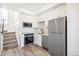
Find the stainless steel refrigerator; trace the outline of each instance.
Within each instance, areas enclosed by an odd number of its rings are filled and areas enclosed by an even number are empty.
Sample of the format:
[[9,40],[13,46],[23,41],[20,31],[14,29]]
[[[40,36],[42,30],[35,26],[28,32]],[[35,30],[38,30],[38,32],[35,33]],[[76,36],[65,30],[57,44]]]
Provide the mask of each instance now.
[[61,17],[59,18],[53,19],[48,22],[48,42],[47,40],[48,44],[47,42],[48,46],[48,51],[51,55],[56,56],[67,56],[67,17]]

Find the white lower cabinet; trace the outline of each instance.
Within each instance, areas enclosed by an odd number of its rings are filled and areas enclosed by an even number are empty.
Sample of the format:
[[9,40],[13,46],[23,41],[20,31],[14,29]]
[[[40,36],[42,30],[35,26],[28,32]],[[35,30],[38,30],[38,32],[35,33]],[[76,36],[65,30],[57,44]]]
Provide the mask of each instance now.
[[21,47],[24,47],[24,34],[21,34]]
[[41,36],[43,35],[39,34],[35,34],[34,37],[34,43],[42,47],[42,40]]

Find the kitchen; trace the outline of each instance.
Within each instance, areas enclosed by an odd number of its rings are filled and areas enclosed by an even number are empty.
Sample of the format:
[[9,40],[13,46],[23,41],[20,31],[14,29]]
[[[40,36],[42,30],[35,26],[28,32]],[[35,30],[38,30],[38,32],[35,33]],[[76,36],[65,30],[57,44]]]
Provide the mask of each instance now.
[[[8,32],[14,32],[16,33],[16,37],[18,44],[18,46],[22,48],[26,46],[27,46],[27,44],[33,43],[41,47],[42,48],[43,48],[48,51],[49,54],[53,55],[55,54],[50,50],[50,49],[54,49],[52,48],[51,48],[52,42],[51,45],[49,44],[51,40],[50,41],[50,36],[52,35],[48,34],[52,32],[49,32],[55,28],[48,28],[53,26],[51,26],[52,24],[51,22],[55,19],[63,18],[64,19],[63,17],[67,16],[66,15],[66,4],[64,3],[59,4],[57,3],[51,4],[53,3],[49,4],[51,3],[43,4],[44,3],[36,4],[38,3],[34,4],[30,4],[32,3],[26,4],[15,4],[17,3],[13,4],[5,3],[6,4],[2,4],[7,8],[3,8],[3,9],[6,13],[5,14],[7,18],[6,22],[8,23],[4,24],[4,30]],[[62,54],[56,54],[55,55],[66,55],[65,51],[63,51]],[[51,23],[51,24],[49,27],[49,23]],[[7,9],[7,13],[6,11]],[[8,42],[10,42],[9,40]],[[65,44],[64,42],[63,44]],[[17,46],[16,44],[15,46]],[[27,6],[24,6],[25,5]],[[39,6],[36,6],[37,5]],[[50,53],[51,52],[53,53]]]
[[[2,55],[8,55],[13,54],[15,56],[16,54],[16,56],[20,55],[25,56],[29,55],[34,56],[62,56],[75,55],[79,55],[79,53],[76,52],[79,52],[79,46],[78,48],[79,40],[78,42],[79,35],[77,35],[79,30],[78,25],[79,24],[78,21],[79,17],[78,15],[79,5],[77,4],[58,3],[12,3],[14,4],[10,3],[3,3],[1,4],[0,4],[2,7],[0,9],[0,14],[1,18],[0,23],[0,46],[2,53],[0,53]],[[3,49],[6,48],[6,50]],[[75,30],[74,28],[75,26]],[[14,50],[11,50],[12,49]]]

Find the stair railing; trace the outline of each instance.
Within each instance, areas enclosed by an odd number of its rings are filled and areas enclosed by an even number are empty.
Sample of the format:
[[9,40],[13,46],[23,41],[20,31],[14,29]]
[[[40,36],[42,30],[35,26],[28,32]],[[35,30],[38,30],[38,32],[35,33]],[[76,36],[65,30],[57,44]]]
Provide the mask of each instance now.
[[3,33],[0,33],[1,37],[1,51],[3,51]]
[[0,39],[1,43],[0,45],[2,46],[0,46],[1,50],[2,53],[3,49],[3,39],[4,27],[4,19],[2,19],[3,23],[2,21],[1,28],[0,29],[1,29],[0,33],[0,37],[1,41]]

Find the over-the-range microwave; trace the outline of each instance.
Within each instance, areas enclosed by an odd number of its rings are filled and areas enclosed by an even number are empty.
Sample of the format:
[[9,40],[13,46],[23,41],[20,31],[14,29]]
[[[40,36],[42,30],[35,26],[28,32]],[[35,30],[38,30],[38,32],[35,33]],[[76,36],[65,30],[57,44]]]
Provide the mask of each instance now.
[[24,28],[29,27],[27,28],[31,27],[30,28],[32,27],[32,23],[24,22],[23,21],[23,26]]

